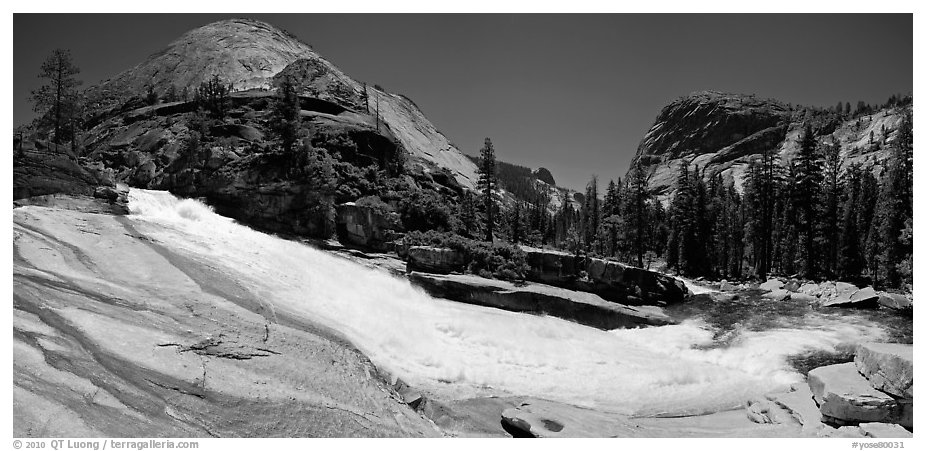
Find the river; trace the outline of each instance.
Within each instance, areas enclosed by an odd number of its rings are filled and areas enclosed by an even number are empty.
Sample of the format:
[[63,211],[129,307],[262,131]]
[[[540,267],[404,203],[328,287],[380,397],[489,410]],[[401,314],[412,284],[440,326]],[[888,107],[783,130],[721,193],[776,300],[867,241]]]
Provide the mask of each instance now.
[[603,331],[552,317],[528,315],[435,299],[402,278],[352,262],[313,247],[258,232],[216,214],[207,206],[192,199],[180,200],[165,192],[132,189],[130,193],[130,219],[138,231],[171,250],[223,271],[277,310],[323,324],[341,333],[378,366],[427,391],[456,399],[497,393],[539,397],[602,410],[638,416],[676,416],[708,413],[740,407],[747,399],[774,390],[782,390],[803,379],[802,359],[837,355],[844,345],[867,340],[903,341],[910,326],[879,312],[823,312],[793,303],[771,303],[752,293],[737,301],[718,303],[697,301],[670,308],[668,313],[682,322],[676,325],[639,329]]

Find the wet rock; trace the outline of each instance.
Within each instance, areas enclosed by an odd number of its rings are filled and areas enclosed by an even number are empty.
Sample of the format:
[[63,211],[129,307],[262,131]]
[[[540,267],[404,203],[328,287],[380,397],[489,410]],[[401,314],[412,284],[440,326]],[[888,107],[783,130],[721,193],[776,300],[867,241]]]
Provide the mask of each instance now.
[[519,285],[504,281],[460,274],[440,275],[413,272],[408,275],[410,280],[433,296],[471,304],[487,306],[511,311],[538,314],[546,314],[582,324],[607,330],[618,328],[631,328],[655,325],[664,325],[675,323],[659,307],[649,306],[629,306],[607,301],[592,293],[578,292],[542,284],[531,283]]
[[446,274],[463,270],[464,261],[464,257],[461,252],[447,248],[441,248],[426,246],[413,246],[408,249],[407,271],[421,271],[431,273]]
[[759,285],[759,289],[767,291],[771,291],[783,289],[784,283],[778,279],[774,278],[770,278],[765,282]]
[[862,343],[857,346],[854,362],[858,371],[867,378],[872,387],[898,397],[913,399],[913,346],[908,344],[888,343]]
[[883,392],[874,389],[858,371],[854,363],[846,363],[817,368],[808,372],[808,382],[815,399],[825,420],[839,424],[856,424],[862,422],[876,422],[899,423],[904,420],[904,409],[894,398]]

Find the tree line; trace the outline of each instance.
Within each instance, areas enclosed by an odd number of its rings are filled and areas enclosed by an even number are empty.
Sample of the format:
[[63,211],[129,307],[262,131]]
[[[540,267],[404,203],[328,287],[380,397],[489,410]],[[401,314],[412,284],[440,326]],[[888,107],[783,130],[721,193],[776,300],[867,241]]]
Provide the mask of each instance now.
[[776,149],[768,149],[749,164],[741,190],[718,174],[707,178],[704,169],[682,161],[676,176],[674,197],[666,205],[649,193],[647,176],[640,165],[632,169],[626,180],[610,181],[601,196],[596,175],[591,178],[577,207],[570,202],[562,202],[557,209],[550,208],[550,198],[539,191],[529,199],[517,199],[500,215],[493,147],[488,137],[479,161],[480,184],[476,202],[470,201],[466,218],[490,240],[499,239],[513,243],[564,249],[578,254],[611,257],[645,268],[655,261],[664,261],[668,269],[690,277],[742,279],[754,277],[763,280],[771,274],[818,279],[825,278],[869,283],[882,288],[910,287],[912,283],[912,151],[913,145],[912,114],[907,112],[895,134],[889,157],[867,169],[856,163],[844,166],[839,141],[820,138],[808,122],[802,131],[796,157],[786,164],[781,163]]

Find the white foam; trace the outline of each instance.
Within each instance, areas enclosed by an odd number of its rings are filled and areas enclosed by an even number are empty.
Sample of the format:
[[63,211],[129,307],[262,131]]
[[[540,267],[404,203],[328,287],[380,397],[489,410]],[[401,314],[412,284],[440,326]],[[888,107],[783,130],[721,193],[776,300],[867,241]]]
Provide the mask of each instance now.
[[712,344],[714,331],[700,321],[690,320],[674,326],[606,332],[550,317],[540,317],[434,299],[404,280],[354,263],[313,248],[253,231],[214,214],[208,207],[192,200],[178,200],[163,192],[131,190],[130,207],[138,230],[172,249],[227,272],[279,311],[326,324],[341,332],[377,364],[415,385],[436,390],[451,388],[462,395],[493,389],[639,415],[678,415],[710,412],[739,406],[747,399],[798,380],[802,377],[787,367],[786,356],[815,349],[828,350],[840,342],[881,337],[882,332],[875,326],[861,324],[849,326],[821,317],[811,330],[779,329],[762,332],[739,331],[727,349],[699,349]]

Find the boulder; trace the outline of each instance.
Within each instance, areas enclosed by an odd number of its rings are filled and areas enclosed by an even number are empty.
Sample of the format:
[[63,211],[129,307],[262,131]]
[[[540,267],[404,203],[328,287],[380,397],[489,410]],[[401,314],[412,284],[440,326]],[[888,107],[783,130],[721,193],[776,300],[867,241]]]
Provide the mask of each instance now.
[[720,292],[721,291],[733,291],[737,289],[737,286],[728,282],[727,280],[721,280],[719,287]]
[[835,289],[837,294],[846,293],[850,294],[858,291],[858,287],[850,283],[844,282],[835,282]]
[[[682,281],[664,274],[639,268],[614,261],[596,258],[581,258],[565,252],[522,246],[529,268],[527,279],[567,289],[594,293],[607,300],[623,304],[642,305],[664,305],[683,301],[690,293]],[[588,277],[578,277],[583,270]]]
[[131,184],[138,187],[147,188],[149,183],[154,179],[157,167],[154,161],[148,160],[137,167],[133,173],[130,179]]
[[636,305],[663,305],[681,302],[690,294],[684,283],[680,280],[664,274],[639,268],[614,261],[595,258],[590,258],[587,264],[587,281],[581,280],[576,282],[576,287],[583,291],[589,291],[611,301]]
[[111,202],[118,200],[120,196],[120,192],[114,188],[109,186],[101,186],[94,189],[93,197],[107,200]]
[[878,302],[879,305],[885,308],[896,310],[907,311],[912,310],[912,301],[907,297],[900,294],[883,292],[879,293]]
[[773,401],[793,416],[802,425],[804,432],[810,432],[820,428],[822,424],[822,416],[820,411],[813,399],[813,393],[807,383],[800,383],[792,386],[789,392],[783,393],[775,393],[767,394],[766,398]]
[[797,419],[775,402],[768,399],[754,399],[747,401],[746,416],[752,421],[759,424],[777,424],[798,423]]
[[345,243],[384,251],[389,250],[388,242],[392,236],[392,231],[401,228],[401,223],[397,214],[393,212],[383,212],[370,207],[349,202],[344,204],[337,205],[335,219],[337,233],[339,240]]
[[795,279],[791,279],[786,283],[784,284],[783,288],[791,292],[796,292],[800,290],[801,285],[799,281]]
[[457,271],[462,271],[464,264],[464,255],[459,251],[447,248],[442,248],[426,246],[413,246],[408,249],[407,271],[419,271],[432,273],[445,274]]
[[859,426],[860,431],[867,437],[876,438],[913,438],[913,433],[896,424],[878,423],[861,423]]
[[813,283],[805,283],[799,288],[798,292],[812,296],[817,297],[820,293],[820,285]]
[[604,330],[673,324],[673,320],[664,313],[661,308],[652,306],[629,306],[607,301],[592,293],[578,292],[542,284],[530,283],[516,285],[510,282],[471,275],[456,274],[440,275],[413,272],[408,275],[410,281],[419,286],[433,296],[460,302],[497,308],[510,311],[549,315]]
[[778,279],[774,278],[770,278],[765,282],[759,285],[759,289],[766,291],[772,291],[782,289],[784,288],[784,283]]
[[913,345],[893,343],[862,343],[857,346],[854,362],[858,371],[867,378],[872,387],[898,397],[913,399]]
[[571,283],[576,279],[579,267],[576,256],[565,252],[522,246],[521,248],[525,251],[527,264],[530,266],[527,276],[529,280],[558,286]]
[[[824,307],[872,308],[877,307],[879,296],[877,292],[871,287],[867,287],[860,290],[856,288],[853,292],[854,285],[848,284],[841,282],[837,282],[836,295],[822,299],[820,305]],[[842,289],[838,286],[843,284]]]
[[776,289],[764,294],[763,293],[763,297],[775,301],[782,301],[786,300],[790,298],[792,293],[790,291],[783,289]]
[[904,426],[906,409],[891,396],[872,387],[858,371],[854,363],[845,363],[815,368],[808,373],[808,382],[814,397],[825,420],[839,424],[857,424],[863,422],[899,423]]

